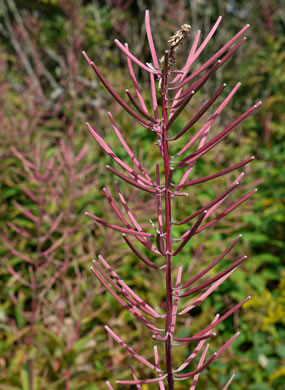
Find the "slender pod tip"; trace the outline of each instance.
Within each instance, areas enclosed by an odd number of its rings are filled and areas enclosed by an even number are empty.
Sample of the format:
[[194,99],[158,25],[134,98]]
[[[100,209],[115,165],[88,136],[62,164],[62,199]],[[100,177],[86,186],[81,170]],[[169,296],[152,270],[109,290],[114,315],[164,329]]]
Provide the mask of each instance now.
[[249,257],[246,255],[243,257],[246,259]]
[[236,185],[239,185],[240,184],[239,180],[237,183],[236,181]]
[[256,187],[254,191],[257,192],[258,191],[258,187],[257,189]]
[[223,83],[223,86],[226,87],[227,83]]
[[89,65],[91,62],[86,52],[84,51],[82,51],[82,53]]
[[254,160],[255,158],[255,156],[251,156],[251,159]]
[[242,236],[242,234],[239,234],[238,237],[241,238]]

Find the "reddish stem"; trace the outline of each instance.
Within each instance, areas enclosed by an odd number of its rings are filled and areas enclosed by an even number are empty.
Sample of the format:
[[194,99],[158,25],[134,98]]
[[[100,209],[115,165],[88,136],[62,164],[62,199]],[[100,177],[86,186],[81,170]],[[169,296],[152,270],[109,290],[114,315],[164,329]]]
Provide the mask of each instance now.
[[65,390],[69,390],[70,377],[71,373],[69,371],[66,373],[65,386]]
[[162,75],[162,145],[161,150],[164,162],[165,178],[165,215],[166,237],[166,250],[165,254],[166,274],[166,281],[167,307],[166,314],[165,335],[167,336],[165,344],[166,358],[166,365],[168,388],[170,390],[174,390],[174,384],[172,370],[171,338],[171,333],[172,311],[173,306],[172,295],[171,268],[172,245],[171,230],[171,204],[170,181],[169,179],[171,174],[170,167],[170,161],[168,147],[168,134],[167,127],[168,119],[167,102],[166,98],[167,92],[167,73],[168,69],[167,52],[165,54],[165,69]]

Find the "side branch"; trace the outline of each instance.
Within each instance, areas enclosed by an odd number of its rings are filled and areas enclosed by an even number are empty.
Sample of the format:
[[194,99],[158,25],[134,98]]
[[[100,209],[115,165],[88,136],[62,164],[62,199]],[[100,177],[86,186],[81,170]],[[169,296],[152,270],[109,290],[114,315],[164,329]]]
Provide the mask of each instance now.
[[224,175],[233,171],[249,163],[255,159],[254,155],[250,157],[240,163],[234,165],[230,167],[211,175],[207,176],[203,178],[198,179],[183,183],[178,185],[172,184],[175,187],[187,187],[198,184],[206,182],[214,179]]
[[131,229],[127,229],[113,224],[103,220],[95,215],[88,212],[85,212],[85,214],[96,222],[114,230],[124,233],[136,236],[147,237],[155,238],[155,235],[149,233],[141,232],[136,231]]

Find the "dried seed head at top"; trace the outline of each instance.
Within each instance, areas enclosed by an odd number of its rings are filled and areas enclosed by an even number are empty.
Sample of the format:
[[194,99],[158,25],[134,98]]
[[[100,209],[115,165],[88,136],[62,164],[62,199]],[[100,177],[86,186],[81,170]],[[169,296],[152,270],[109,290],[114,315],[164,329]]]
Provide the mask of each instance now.
[[[175,55],[178,48],[189,35],[191,30],[191,26],[187,24],[183,24],[180,28],[180,29],[175,32],[170,38],[168,41],[168,44],[170,48],[169,53],[169,68],[171,68],[171,66],[175,64]],[[164,55],[160,60],[160,64],[162,68],[164,65],[165,57]]]

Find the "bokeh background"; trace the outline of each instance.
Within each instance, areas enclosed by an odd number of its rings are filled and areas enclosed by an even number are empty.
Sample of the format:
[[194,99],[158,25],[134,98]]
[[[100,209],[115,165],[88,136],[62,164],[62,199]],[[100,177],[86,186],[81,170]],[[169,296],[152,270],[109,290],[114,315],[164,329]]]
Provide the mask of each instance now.
[[[110,129],[106,112],[111,110],[130,145],[152,173],[158,154],[151,137],[124,114],[102,87],[82,57],[81,51],[85,49],[122,97],[131,83],[126,71],[126,60],[113,43],[114,37],[128,43],[132,51],[144,61],[151,60],[143,24],[145,10],[150,8],[152,27],[157,50],[161,53],[166,49],[168,37],[183,23],[191,24],[193,33],[201,28],[203,38],[220,14],[224,17],[221,25],[200,61],[209,57],[248,22],[252,25],[247,34],[248,40],[231,61],[208,82],[175,126],[178,130],[223,80],[231,88],[239,81],[243,82],[241,88],[216,125],[217,129],[261,99],[263,106],[221,145],[199,162],[195,175],[204,176],[255,154],[256,160],[245,170],[247,175],[240,193],[258,186],[258,193],[224,221],[200,237],[195,237],[188,248],[177,260],[190,274],[205,266],[240,232],[244,238],[221,268],[240,253],[250,257],[206,302],[188,317],[185,324],[179,323],[179,335],[184,336],[203,327],[211,321],[215,312],[224,312],[249,294],[254,298],[239,312],[219,326],[217,338],[210,343],[213,352],[239,328],[242,332],[232,348],[201,375],[197,389],[221,389],[233,372],[237,374],[231,390],[280,390],[285,388],[285,282],[282,267],[284,260],[284,240],[285,82],[285,9],[281,0],[214,0],[151,1],[139,0],[0,0],[0,49],[1,195],[0,336],[0,389],[105,389],[105,381],[130,377],[129,365],[133,364],[139,377],[147,377],[147,370],[128,358],[124,350],[109,340],[103,326],[108,322],[120,336],[148,359],[152,359],[153,342],[148,332],[114,301],[101,287],[89,270],[93,258],[101,253],[130,285],[155,307],[163,307],[164,292],[157,274],[146,269],[130,254],[120,235],[93,224],[83,213],[88,210],[111,221],[111,210],[102,195],[102,186],[111,184],[113,179],[104,167],[109,161],[88,133],[84,122],[90,121],[97,127],[122,158],[126,157]],[[230,176],[193,188],[189,200],[177,203],[175,219],[181,219],[197,208],[213,199],[234,176]],[[147,227],[146,215],[155,214],[155,203],[125,186],[121,185],[130,205]],[[148,84],[144,74],[138,73],[145,100],[149,101]],[[175,351],[175,359],[179,363],[187,357],[191,346]],[[189,45],[179,50],[179,57],[185,59]],[[190,384],[177,382],[177,389],[188,389]],[[144,385],[143,390],[157,387]]]

